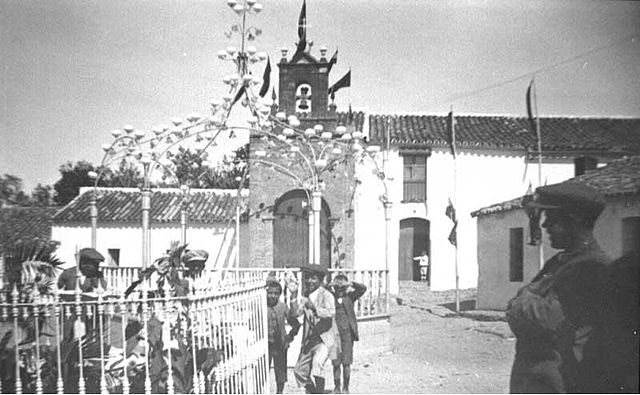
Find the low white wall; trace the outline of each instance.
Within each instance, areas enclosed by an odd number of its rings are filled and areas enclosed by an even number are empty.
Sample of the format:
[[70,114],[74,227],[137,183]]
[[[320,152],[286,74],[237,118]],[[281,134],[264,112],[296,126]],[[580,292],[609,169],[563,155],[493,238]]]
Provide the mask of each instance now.
[[[120,267],[141,267],[142,255],[142,232],[140,227],[135,227],[128,224],[115,224],[113,225],[99,225],[97,231],[97,250],[108,260],[108,249],[120,249]],[[189,227],[187,231],[187,241],[190,249],[203,249],[209,252],[209,259],[206,265],[214,266],[217,257],[219,265],[226,260],[232,252],[234,240],[235,229],[232,225],[227,232],[226,240],[224,236],[226,223],[205,226],[195,225]],[[61,242],[57,255],[68,265],[75,265],[75,250],[91,246],[91,228],[83,224],[65,224],[64,226],[56,225],[52,226],[52,239]],[[152,224],[150,230],[150,252],[151,262],[162,255],[170,246],[172,241],[180,241],[180,225],[156,225]],[[241,224],[241,234],[247,231],[247,224]]]

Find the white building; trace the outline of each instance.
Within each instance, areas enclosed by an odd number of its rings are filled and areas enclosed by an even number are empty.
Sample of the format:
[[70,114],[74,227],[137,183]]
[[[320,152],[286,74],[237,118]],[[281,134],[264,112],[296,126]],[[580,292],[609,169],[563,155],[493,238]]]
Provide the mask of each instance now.
[[[520,197],[512,200],[483,208],[471,214],[477,218],[478,240],[478,258],[479,270],[477,308],[502,310],[520,287],[529,282],[540,271],[540,262],[539,247],[528,244],[530,239],[529,220],[522,207]],[[605,195],[606,207],[597,222],[594,231],[596,239],[605,252],[614,259],[626,254],[640,251],[640,155],[615,161],[607,166],[574,178],[569,181],[585,183],[599,190]],[[547,236],[543,234],[543,251],[545,261],[558,252],[550,247]]]
[[[394,260],[390,266],[391,291],[397,290],[397,281],[418,279],[416,258],[424,249],[430,256],[429,280],[432,290],[447,290],[455,287],[455,248],[448,240],[453,223],[445,214],[449,199],[453,199],[454,161],[450,151],[448,117],[431,115],[369,115],[368,126],[369,141],[390,149],[378,157],[385,173],[389,199],[393,204],[389,245]],[[476,219],[469,214],[479,208],[525,194],[530,184],[538,187],[538,174],[535,133],[531,132],[527,118],[504,116],[457,116],[455,120],[457,154],[457,197],[456,201],[459,279],[460,288],[476,287],[478,279],[478,237]],[[540,119],[542,139],[542,183],[557,183],[627,154],[640,153],[640,119],[618,118],[579,118],[556,117]],[[360,181],[355,196],[355,267],[366,267],[367,262],[379,262],[384,253],[384,210],[377,197],[384,193],[381,183],[369,169],[363,167],[355,172]],[[386,153],[388,160],[381,160]]]
[[[106,264],[124,267],[140,267],[142,257],[141,192],[136,188],[97,188],[97,205],[98,211],[96,248],[106,259]],[[203,249],[209,252],[209,259],[206,265],[219,266],[234,264],[237,257],[235,246],[236,190],[192,189],[189,193],[188,224],[186,241],[192,249]],[[94,188],[81,188],[80,194],[53,217],[51,238],[61,243],[56,255],[68,263],[73,263],[76,249],[91,246],[91,231],[90,202]],[[181,190],[174,188],[152,189],[150,217],[150,256],[152,260],[158,258],[169,248],[172,241],[179,241],[181,237],[180,212],[183,196]],[[242,238],[249,235],[243,229],[246,225],[246,220],[243,215],[240,226]]]

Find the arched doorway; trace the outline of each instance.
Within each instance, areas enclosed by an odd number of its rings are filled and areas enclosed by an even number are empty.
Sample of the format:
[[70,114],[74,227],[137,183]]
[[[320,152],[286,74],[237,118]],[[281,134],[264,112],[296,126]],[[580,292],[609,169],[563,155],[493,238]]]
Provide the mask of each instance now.
[[[420,281],[420,270],[419,261],[413,259],[419,256],[425,250],[429,256],[431,256],[430,245],[430,221],[420,218],[408,218],[400,221],[398,271],[398,281]],[[427,271],[427,282],[430,283],[431,271],[431,263]]]
[[[286,193],[276,200],[274,208],[273,237],[273,267],[279,268],[283,267],[298,266],[309,262],[309,226],[308,219],[309,209],[307,193],[303,190],[293,190]],[[328,205],[323,198],[320,215],[320,242],[321,246],[320,257],[320,264],[326,268],[331,268],[331,232],[329,220],[330,212]]]

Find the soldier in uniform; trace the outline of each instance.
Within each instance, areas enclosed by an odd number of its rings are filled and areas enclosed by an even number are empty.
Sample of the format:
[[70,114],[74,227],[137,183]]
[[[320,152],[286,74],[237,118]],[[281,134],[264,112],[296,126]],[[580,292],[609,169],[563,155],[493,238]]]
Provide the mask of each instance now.
[[596,393],[605,391],[607,378],[602,349],[606,307],[608,258],[598,245],[593,235],[594,225],[605,206],[603,197],[595,190],[582,184],[566,182],[537,188],[533,200],[527,203],[527,208],[543,210],[545,217],[542,227],[547,230],[552,248],[562,250],[546,262],[542,269],[529,284],[520,289],[517,294],[509,303],[507,311],[508,322],[516,338],[516,354],[511,374],[510,389],[511,393]]

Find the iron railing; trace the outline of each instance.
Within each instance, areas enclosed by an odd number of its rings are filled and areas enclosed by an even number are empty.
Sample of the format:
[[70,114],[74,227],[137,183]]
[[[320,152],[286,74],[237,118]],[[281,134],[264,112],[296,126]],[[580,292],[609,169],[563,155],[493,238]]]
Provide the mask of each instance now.
[[[13,287],[0,293],[0,393],[220,393],[266,393],[269,387],[268,380],[266,295],[262,279],[245,277],[240,281],[226,274],[221,277],[207,275],[195,280],[183,279],[186,291],[181,294],[167,282],[154,291],[148,282],[143,282],[143,289],[125,298],[122,293],[105,292],[99,289],[97,293],[83,293],[76,291],[45,293]],[[120,287],[120,280],[129,273],[122,271],[123,275],[110,285]]]
[[[367,288],[366,293],[358,300],[354,306],[357,318],[362,319],[388,316],[389,308],[389,275],[387,270],[328,269],[332,277],[339,273],[346,275],[351,280],[364,284]],[[295,268],[226,268],[224,269],[211,269],[205,272],[204,281],[213,282],[221,286],[225,284],[242,284],[257,281],[264,281],[269,277],[273,277],[281,283],[283,290],[283,301],[289,303],[291,297],[285,283],[285,277],[290,276],[301,282],[301,274],[299,269]],[[108,291],[115,294],[121,294],[138,276],[139,268],[111,267],[104,267],[103,271]],[[299,287],[295,300],[300,297],[302,287]]]

